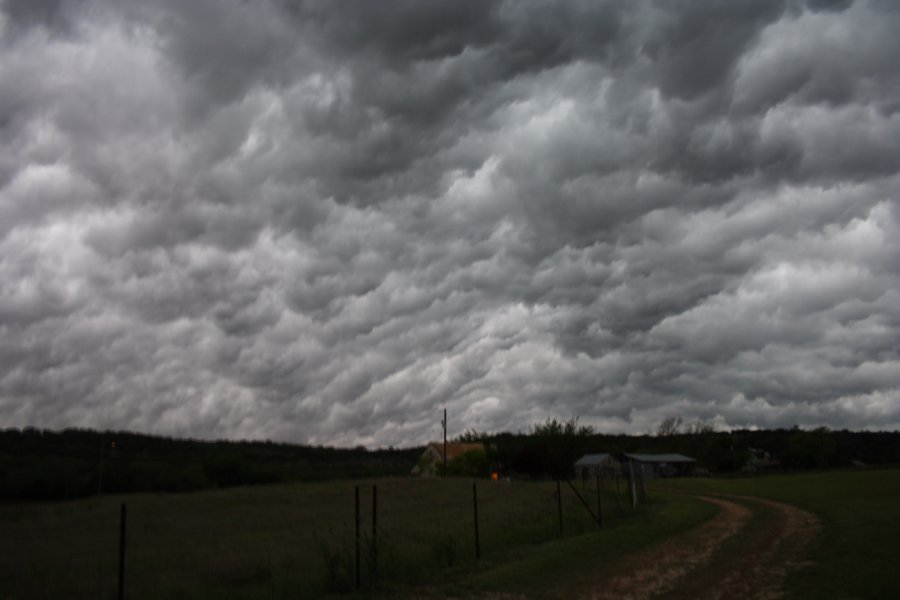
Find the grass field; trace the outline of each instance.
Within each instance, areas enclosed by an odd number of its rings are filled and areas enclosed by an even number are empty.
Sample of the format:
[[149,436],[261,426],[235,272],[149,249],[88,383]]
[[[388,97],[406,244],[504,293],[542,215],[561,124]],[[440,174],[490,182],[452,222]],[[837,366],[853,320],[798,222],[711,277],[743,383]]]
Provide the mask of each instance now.
[[[129,598],[259,598],[316,597],[354,592],[354,485],[351,481],[269,486],[185,494],[139,495],[0,507],[0,598],[114,598],[117,582],[118,525],[120,501],[128,502],[126,586]],[[602,532],[571,490],[563,483],[563,537],[560,533],[554,483],[478,482],[481,561],[475,560],[471,481],[457,479],[425,481],[402,479],[361,482],[363,591],[399,596],[414,588],[420,593],[441,593],[454,589],[550,589],[554,582],[541,575],[563,569],[576,572],[588,557],[604,551],[609,557],[691,526],[710,515],[711,508],[691,500],[661,501],[635,513],[628,509],[625,494],[603,493],[605,528]],[[378,484],[378,582],[371,570],[371,485]],[[596,502],[596,488],[582,491],[593,508]]]
[[738,479],[705,479],[666,481],[665,486],[686,491],[741,494],[785,502],[805,509],[817,515],[822,522],[822,529],[813,548],[812,562],[808,567],[798,570],[787,582],[790,598],[900,598],[900,572],[897,552],[900,547],[900,470],[885,469],[848,472],[826,472]]
[[[124,499],[128,505],[127,598],[286,598],[354,595],[354,482],[265,486],[185,494],[132,495],[65,502],[0,506],[0,598],[114,598],[116,591],[119,505]],[[650,504],[634,513],[627,506],[626,495],[605,491],[603,498],[605,528],[599,529],[573,492],[563,484],[564,535],[560,537],[554,483],[477,482],[482,560],[475,560],[471,480],[395,480],[361,481],[363,595],[436,597],[495,591],[526,593],[530,597],[562,597],[615,572],[623,556],[689,529],[712,516],[717,508],[690,497],[650,486]],[[787,582],[792,598],[900,598],[900,572],[896,568],[896,548],[900,547],[900,470],[878,470],[719,480],[707,479],[665,481],[665,487],[691,493],[727,493],[757,496],[794,504],[817,514],[824,525],[813,548],[813,564],[792,575]],[[371,556],[371,495],[373,483],[378,485],[378,574],[373,574]],[[737,538],[724,550],[738,553],[758,528],[751,523],[744,537]],[[592,508],[596,502],[596,490],[589,486],[582,492]],[[753,515],[762,527],[768,517],[764,509]]]

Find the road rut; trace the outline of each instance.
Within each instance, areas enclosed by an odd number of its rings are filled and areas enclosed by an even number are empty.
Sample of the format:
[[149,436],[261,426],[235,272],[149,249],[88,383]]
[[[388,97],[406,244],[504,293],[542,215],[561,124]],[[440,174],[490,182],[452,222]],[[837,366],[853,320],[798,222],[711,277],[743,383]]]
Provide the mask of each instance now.
[[[718,505],[721,509],[716,516],[693,530],[644,549],[627,557],[617,568],[617,575],[592,582],[584,597],[594,599],[701,598],[715,600],[727,597],[766,600],[784,597],[783,582],[789,573],[807,562],[809,546],[819,527],[818,520],[811,513],[784,503],[743,496],[712,497],[698,496],[701,500]],[[718,552],[727,541],[745,531],[754,513],[762,508],[772,512],[759,531],[754,531],[747,545],[739,552],[730,551],[719,557]]]

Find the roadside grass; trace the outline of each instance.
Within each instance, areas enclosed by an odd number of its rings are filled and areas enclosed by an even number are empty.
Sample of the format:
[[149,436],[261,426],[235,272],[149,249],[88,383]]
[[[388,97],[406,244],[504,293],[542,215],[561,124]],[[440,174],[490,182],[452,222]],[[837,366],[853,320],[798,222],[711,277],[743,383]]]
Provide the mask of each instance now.
[[715,506],[687,496],[661,496],[657,495],[631,517],[606,523],[602,530],[593,529],[586,533],[521,548],[503,561],[484,565],[476,571],[463,574],[455,579],[449,579],[432,591],[434,596],[476,594],[480,592],[490,592],[524,595],[531,598],[577,597],[605,578],[615,575],[620,559],[647,546],[692,529],[713,516],[719,510]]
[[795,598],[900,598],[900,570],[898,566],[897,552],[900,547],[900,469],[879,469],[860,471],[840,471],[730,479],[668,480],[665,487],[693,493],[729,493],[760,497],[788,503],[810,511],[820,517],[822,529],[814,543],[811,565],[792,574],[786,582],[789,596]]
[[[264,486],[182,494],[138,494],[49,503],[0,505],[0,597],[5,599],[78,598],[114,598],[117,578],[119,504],[128,502],[126,586],[128,598],[290,598],[353,595],[355,571],[354,482],[331,482]],[[563,534],[560,538],[555,483],[477,482],[481,560],[475,561],[472,480],[452,479],[442,480],[385,479],[360,482],[362,594],[401,595],[413,589],[528,589],[529,593],[552,589],[560,579],[589,569],[595,560],[606,560],[686,528],[707,517],[711,509],[694,500],[656,501],[635,513],[628,509],[624,491],[605,490],[602,497],[605,526],[602,532],[570,488],[563,483]],[[373,567],[371,486],[378,486],[377,573]],[[588,504],[596,506],[596,488],[576,484]],[[540,573],[552,573],[547,582]]]

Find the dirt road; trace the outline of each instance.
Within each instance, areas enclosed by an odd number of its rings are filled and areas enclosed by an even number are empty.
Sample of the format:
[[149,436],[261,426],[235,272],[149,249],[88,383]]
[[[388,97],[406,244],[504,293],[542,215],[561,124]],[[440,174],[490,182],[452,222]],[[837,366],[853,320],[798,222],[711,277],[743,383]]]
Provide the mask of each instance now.
[[788,573],[802,565],[807,558],[810,543],[819,528],[817,519],[810,513],[783,503],[741,496],[715,497],[700,496],[702,500],[718,505],[721,510],[715,517],[691,531],[647,548],[626,558],[617,570],[618,576],[592,582],[586,598],[623,600],[653,598],[756,599],[765,600],[784,597],[783,582]]

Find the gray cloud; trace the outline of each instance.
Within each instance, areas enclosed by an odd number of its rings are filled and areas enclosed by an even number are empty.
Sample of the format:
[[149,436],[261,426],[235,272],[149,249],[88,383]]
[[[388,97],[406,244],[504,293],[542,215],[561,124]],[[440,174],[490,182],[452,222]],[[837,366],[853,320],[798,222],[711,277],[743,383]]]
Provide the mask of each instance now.
[[201,437],[249,437],[353,445],[414,444],[437,435],[438,409],[448,407],[454,429],[518,430],[548,416],[575,417],[609,431],[647,431],[666,416],[711,420],[722,427],[817,425],[857,428],[900,427],[899,285],[900,75],[895,68],[900,12],[885,2],[412,2],[338,7],[330,2],[5,1],[0,24],[0,421],[4,425],[111,427]]

